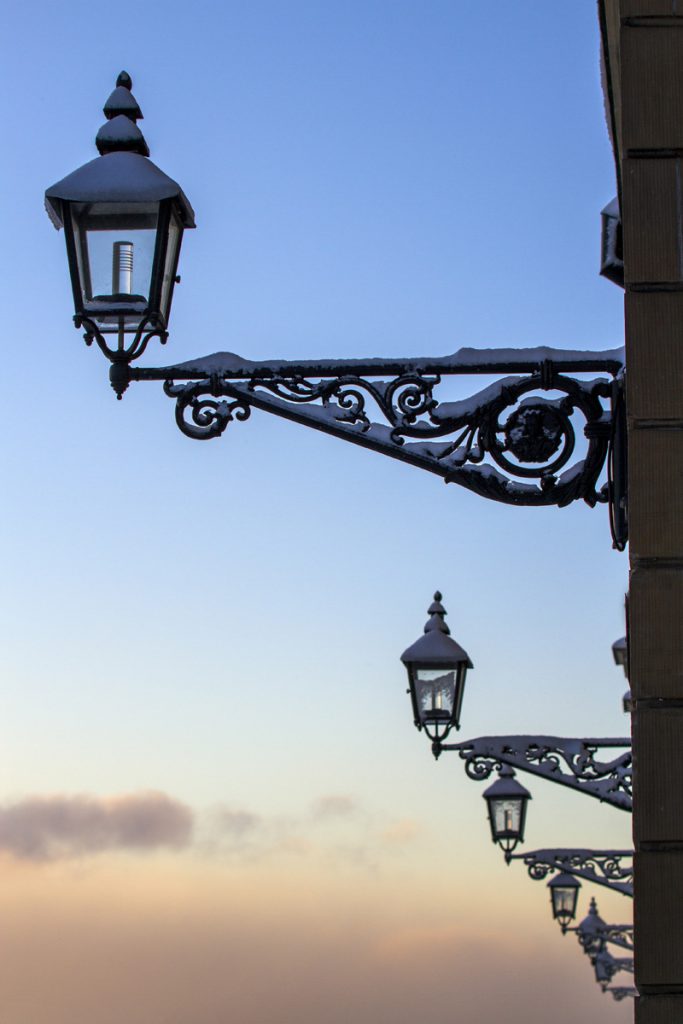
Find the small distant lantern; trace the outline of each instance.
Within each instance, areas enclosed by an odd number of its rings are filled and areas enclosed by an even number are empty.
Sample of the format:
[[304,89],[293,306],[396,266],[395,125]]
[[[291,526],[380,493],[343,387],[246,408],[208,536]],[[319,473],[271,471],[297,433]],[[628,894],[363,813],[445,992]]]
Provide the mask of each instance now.
[[625,676],[628,677],[628,655],[627,638],[624,636],[615,641],[612,645],[612,651],[615,664],[623,669]]
[[622,698],[622,704],[624,713],[631,715],[633,711],[633,702],[631,690],[625,691]]
[[601,261],[600,274],[620,287],[624,288],[623,233],[618,199],[614,198],[601,212]]
[[579,942],[584,952],[592,958],[598,954],[603,946],[606,928],[605,922],[599,915],[595,898],[591,898],[589,913],[579,924],[576,929]]
[[461,709],[467,672],[473,665],[466,651],[450,637],[450,631],[445,622],[446,611],[441,602],[442,594],[437,591],[428,610],[430,617],[424,628],[424,635],[402,653],[401,659],[405,665],[408,673],[415,725],[419,730],[424,729],[435,746],[435,754],[453,727],[459,730]]
[[[194,228],[194,213],[180,186],[149,160],[149,150],[136,121],[143,116],[131,91],[132,79],[123,71],[103,110],[107,119],[95,139],[100,155],[46,190],[46,209],[57,229],[64,227],[77,326],[86,325],[86,337],[95,335],[111,361],[126,361],[124,336],[147,329],[167,330],[184,228]],[[119,342],[110,350],[102,335],[117,334]],[[141,352],[130,353],[127,362]]]
[[495,782],[485,790],[483,795],[487,803],[489,820],[493,842],[498,844],[504,852],[506,861],[509,861],[516,846],[524,841],[527,806],[531,796],[530,792],[516,780],[514,771],[508,765],[503,765]]
[[599,983],[603,991],[606,991],[607,987],[612,980],[614,976],[620,969],[620,964],[604,946],[594,957],[592,961],[594,968],[596,981]]
[[550,893],[553,918],[559,922],[563,933],[565,933],[571,921],[575,919],[578,896],[581,884],[575,877],[566,872],[562,872],[552,878],[548,885]]

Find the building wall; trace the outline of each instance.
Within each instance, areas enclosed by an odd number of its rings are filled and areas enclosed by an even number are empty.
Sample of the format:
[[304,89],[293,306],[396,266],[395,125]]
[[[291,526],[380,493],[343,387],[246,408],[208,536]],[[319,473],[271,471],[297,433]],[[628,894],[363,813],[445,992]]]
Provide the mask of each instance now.
[[635,886],[635,980],[642,997],[636,1001],[637,1024],[683,1024],[683,0],[619,0],[619,28],[616,90],[618,98],[625,278],[625,314],[629,451],[629,507],[630,555],[629,643],[630,680],[635,703],[633,719]]

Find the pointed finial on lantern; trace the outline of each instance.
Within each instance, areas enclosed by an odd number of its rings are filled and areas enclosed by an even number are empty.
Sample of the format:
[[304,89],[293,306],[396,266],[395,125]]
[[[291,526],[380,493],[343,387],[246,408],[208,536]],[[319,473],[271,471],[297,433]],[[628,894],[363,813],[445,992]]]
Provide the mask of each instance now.
[[116,79],[116,87],[107,100],[103,109],[107,121],[99,130],[96,139],[96,143],[99,153],[103,155],[115,152],[133,152],[146,157],[151,154],[142,133],[135,122],[143,117],[141,110],[131,91],[133,78],[123,70]]
[[448,626],[445,621],[446,610],[442,604],[442,595],[440,591],[436,591],[434,595],[434,600],[427,610],[430,617],[424,628],[425,634],[434,630],[450,635],[450,631]]

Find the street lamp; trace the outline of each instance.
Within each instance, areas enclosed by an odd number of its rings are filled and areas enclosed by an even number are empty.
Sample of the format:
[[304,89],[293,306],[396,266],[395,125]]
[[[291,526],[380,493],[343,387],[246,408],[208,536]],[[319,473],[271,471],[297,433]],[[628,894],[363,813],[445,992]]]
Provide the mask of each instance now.
[[560,924],[563,934],[567,931],[570,921],[575,920],[578,895],[581,884],[573,875],[563,872],[552,878],[547,887],[550,891],[551,903],[553,919],[557,920]]
[[[628,656],[628,646],[627,637],[625,636],[620,638],[612,644],[612,650],[614,661],[617,666],[622,668],[627,681],[629,677]],[[631,714],[633,710],[633,703],[630,687],[623,695],[622,702],[623,709],[625,713]]]
[[499,772],[499,777],[491,786],[486,789],[483,795],[487,803],[489,820],[493,842],[498,844],[504,852],[506,861],[509,863],[512,853],[518,844],[524,841],[527,805],[532,796],[527,789],[515,780],[513,771],[508,765],[503,765]]
[[448,735],[452,728],[459,729],[461,708],[468,669],[474,667],[467,653],[450,635],[450,631],[445,621],[446,612],[441,602],[442,596],[437,590],[428,611],[430,617],[425,626],[423,635],[402,653],[401,658],[407,669],[415,724],[419,731],[423,728],[434,744],[440,744]]
[[[96,143],[100,156],[69,174],[46,191],[46,208],[56,228],[64,228],[77,327],[84,326],[88,343],[95,340],[112,363],[111,381],[120,399],[127,383],[129,363],[141,355],[153,335],[165,341],[184,228],[195,227],[193,210],[179,185],[149,160],[149,150],[136,121],[143,116],[131,91],[132,79],[123,71],[103,109],[107,120],[97,134]],[[117,339],[111,347],[106,338],[112,335]]]
[[[194,227],[194,213],[180,186],[148,160],[149,149],[136,123],[142,115],[131,91],[131,77],[123,71],[104,109],[107,120],[96,136],[100,156],[46,190],[46,206],[54,224],[65,229],[77,327],[83,327],[86,344],[96,343],[110,361],[110,381],[119,399],[132,381],[158,381],[176,402],[176,424],[189,437],[202,440],[220,437],[231,423],[248,420],[254,408],[301,424],[407,463],[496,501],[523,506],[565,506],[578,499],[592,506],[609,503],[614,545],[622,551],[626,545],[624,443],[626,426],[623,414],[624,349],[601,352],[557,349],[544,346],[522,349],[462,349],[449,355],[432,357],[369,358],[354,360],[251,360],[225,350],[166,367],[132,366],[154,336],[165,342],[183,229]],[[465,375],[498,378],[467,398],[454,402],[438,389],[447,379]],[[611,467],[606,483],[599,482],[606,463]]]

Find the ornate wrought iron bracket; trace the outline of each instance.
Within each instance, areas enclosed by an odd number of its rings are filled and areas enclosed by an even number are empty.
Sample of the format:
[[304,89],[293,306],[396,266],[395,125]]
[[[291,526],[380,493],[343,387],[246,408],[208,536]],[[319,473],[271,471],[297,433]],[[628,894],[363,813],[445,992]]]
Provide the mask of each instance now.
[[527,867],[529,875],[533,880],[542,880],[556,872],[564,872],[579,878],[621,893],[629,897],[633,897],[633,852],[629,850],[613,850],[599,851],[587,849],[565,849],[559,848],[531,851],[520,854],[513,854],[510,859],[521,859]]
[[[634,948],[634,925],[612,925],[608,924],[598,930],[590,938],[591,942],[598,940],[602,943],[610,943],[621,948],[632,952]],[[585,943],[582,939],[581,933],[579,927],[570,927],[565,930],[569,932],[576,932],[578,936],[579,942],[585,950]]]
[[[569,738],[546,736],[523,736],[506,736],[480,737],[454,744],[433,743],[433,753],[438,757],[442,751],[457,751],[465,762],[465,770],[469,777],[476,780],[484,780],[504,764],[588,794],[599,800],[626,811],[632,811],[632,765],[631,742],[629,738]],[[598,759],[599,751],[626,748],[625,752],[614,758]]]
[[[615,545],[621,549],[626,543],[623,416],[619,415],[623,377],[623,350],[576,352],[544,348],[515,350],[460,350],[452,356],[434,358],[255,362],[227,352],[164,368],[144,368],[116,363],[112,368],[114,388],[120,396],[130,380],[163,380],[165,393],[176,400],[176,422],[183,433],[196,440],[219,437],[232,422],[248,420],[252,407],[297,422],[421,468],[482,495],[508,504],[565,506],[580,498],[591,506],[610,501]],[[467,399],[453,400],[443,393],[445,379],[468,375],[500,378]],[[609,479],[602,485],[598,481],[608,456]]]
[[635,987],[621,986],[609,986],[603,991],[611,993],[614,1000],[617,1001],[621,1001],[627,998],[634,998],[638,996],[638,991]]

